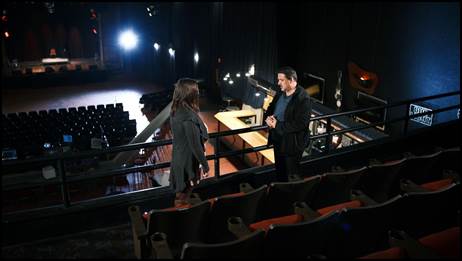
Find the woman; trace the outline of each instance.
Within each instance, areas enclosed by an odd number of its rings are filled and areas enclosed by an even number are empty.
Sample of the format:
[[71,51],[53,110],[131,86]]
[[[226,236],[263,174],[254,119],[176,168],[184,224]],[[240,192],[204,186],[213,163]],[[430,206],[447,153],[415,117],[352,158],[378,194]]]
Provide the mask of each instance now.
[[173,135],[173,149],[170,174],[170,183],[175,187],[177,204],[185,204],[191,193],[194,185],[196,185],[200,179],[200,170],[202,169],[204,177],[208,176],[209,168],[205,155],[205,150],[204,143],[208,138],[207,128],[201,119],[198,115],[199,109],[199,91],[197,81],[187,78],[183,78],[178,80],[175,86],[171,111],[170,122]]

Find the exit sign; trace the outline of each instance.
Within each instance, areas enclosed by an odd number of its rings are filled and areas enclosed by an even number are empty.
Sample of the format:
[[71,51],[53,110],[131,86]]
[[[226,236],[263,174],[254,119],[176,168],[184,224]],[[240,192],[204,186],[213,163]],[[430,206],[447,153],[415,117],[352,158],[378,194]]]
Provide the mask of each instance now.
[[[426,114],[428,115],[424,115],[417,117],[416,117],[409,119],[415,122],[420,123],[424,125],[431,126],[433,121],[433,114]],[[409,114],[410,116],[421,113],[428,112],[432,111],[432,109],[419,105],[414,104],[410,104],[409,110]]]

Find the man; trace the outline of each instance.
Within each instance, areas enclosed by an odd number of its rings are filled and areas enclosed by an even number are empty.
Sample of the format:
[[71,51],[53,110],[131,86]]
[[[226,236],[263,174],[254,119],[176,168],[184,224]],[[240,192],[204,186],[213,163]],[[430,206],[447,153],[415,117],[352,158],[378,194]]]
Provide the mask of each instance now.
[[265,121],[270,129],[269,133],[268,144],[274,144],[274,150],[276,173],[277,181],[284,182],[288,181],[288,176],[298,174],[300,161],[304,150],[307,146],[309,142],[309,132],[308,128],[310,119],[311,109],[311,104],[309,96],[302,87],[297,84],[297,75],[294,69],[288,67],[284,67],[278,70],[278,84],[281,91],[277,93],[275,97],[269,106],[265,114]]

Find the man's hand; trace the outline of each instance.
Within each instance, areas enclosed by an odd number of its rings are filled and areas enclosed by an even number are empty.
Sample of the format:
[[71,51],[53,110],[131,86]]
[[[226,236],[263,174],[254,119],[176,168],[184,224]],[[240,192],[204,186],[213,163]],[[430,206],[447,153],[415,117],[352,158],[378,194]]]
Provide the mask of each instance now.
[[277,122],[276,118],[272,115],[270,116],[268,116],[265,120],[266,124],[271,128],[275,128]]

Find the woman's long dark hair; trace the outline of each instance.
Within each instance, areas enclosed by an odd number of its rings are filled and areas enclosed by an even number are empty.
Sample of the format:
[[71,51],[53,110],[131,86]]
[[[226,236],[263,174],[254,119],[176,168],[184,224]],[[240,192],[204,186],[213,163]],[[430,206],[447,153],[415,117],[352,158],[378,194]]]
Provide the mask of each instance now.
[[189,78],[181,78],[175,83],[175,87],[173,95],[173,101],[171,111],[171,115],[173,116],[180,105],[181,106],[191,109],[196,112],[199,112],[199,90],[197,81],[193,79]]

